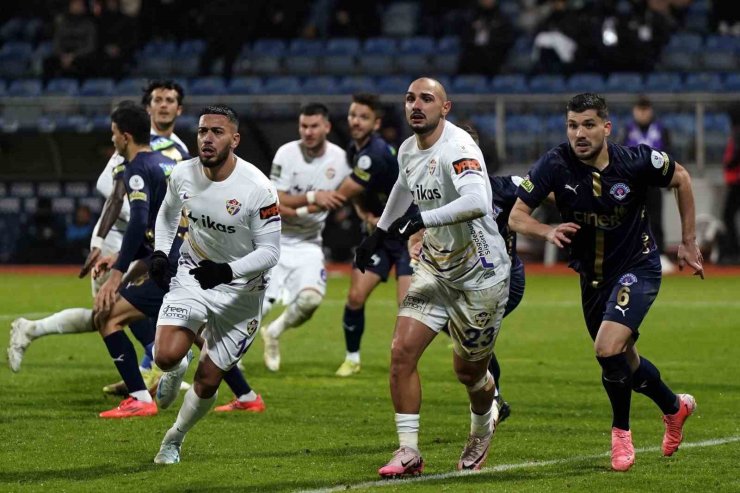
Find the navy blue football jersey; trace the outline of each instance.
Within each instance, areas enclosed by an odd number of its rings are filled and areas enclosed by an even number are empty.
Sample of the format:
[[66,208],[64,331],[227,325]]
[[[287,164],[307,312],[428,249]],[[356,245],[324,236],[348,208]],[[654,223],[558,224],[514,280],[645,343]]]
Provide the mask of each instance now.
[[516,254],[516,233],[510,230],[508,224],[508,220],[512,209],[517,198],[516,192],[519,184],[522,180],[519,176],[489,176],[492,192],[492,202],[494,217],[497,223],[498,229],[506,244],[506,250],[512,260]]
[[550,192],[554,192],[557,207],[564,222],[578,223],[581,228],[573,237],[569,248],[570,266],[594,285],[614,277],[637,265],[660,269],[660,261],[645,208],[646,191],[649,186],[666,187],[672,179],[676,165],[669,155],[644,145],[629,147],[608,143],[609,164],[601,171],[578,160],[567,142],[547,151],[533,167],[517,191],[517,195],[531,208],[537,207]]
[[352,170],[350,176],[354,181],[363,186],[365,190],[360,199],[361,207],[374,215],[379,217],[382,213],[391,190],[398,177],[398,166],[396,149],[389,144],[377,134],[372,134],[367,144],[362,148],[358,150],[352,142],[347,148],[347,158]]

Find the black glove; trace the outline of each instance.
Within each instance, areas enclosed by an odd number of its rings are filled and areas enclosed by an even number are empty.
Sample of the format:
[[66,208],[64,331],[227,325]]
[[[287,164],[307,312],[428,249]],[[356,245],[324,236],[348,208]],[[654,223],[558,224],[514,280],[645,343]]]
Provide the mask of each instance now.
[[371,261],[372,257],[386,237],[388,233],[376,227],[374,231],[370,236],[366,237],[356,249],[355,252],[355,263],[358,269],[363,273],[364,273],[367,267],[371,265]]
[[159,287],[165,291],[168,291],[170,282],[169,262],[168,255],[162,251],[156,251],[151,255],[149,270],[149,276]]
[[226,263],[217,263],[210,260],[204,260],[199,263],[199,267],[191,269],[189,273],[194,276],[204,290],[213,288],[221,284],[230,283],[233,279],[233,273],[230,266]]
[[387,232],[406,240],[412,235],[425,227],[419,210],[415,208],[413,212],[408,212],[393,222]]

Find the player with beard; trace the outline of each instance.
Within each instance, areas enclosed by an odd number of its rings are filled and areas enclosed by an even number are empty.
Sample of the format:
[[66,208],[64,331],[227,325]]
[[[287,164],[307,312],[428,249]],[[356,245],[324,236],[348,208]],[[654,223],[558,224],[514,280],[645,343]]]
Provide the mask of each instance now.
[[[606,142],[612,130],[605,99],[595,94],[585,93],[574,97],[568,102],[566,118],[568,142],[553,148],[539,159],[517,191],[518,198],[510,215],[509,224],[513,231],[550,242],[561,248],[568,246],[571,267],[580,274],[583,314],[602,373],[602,382],[611,403],[613,413],[611,462],[613,470],[626,471],[633,465],[635,458],[629,422],[632,391],[644,394],[655,402],[662,411],[665,430],[662,446],[663,455],[670,456],[677,450],[683,438],[683,424],[696,408],[695,398],[688,394],[675,394],[663,381],[657,368],[636,350],[638,329],[657,295],[661,282],[661,262],[645,210],[646,194],[650,186],[672,188],[676,193],[681,223],[682,240],[678,250],[679,269],[688,264],[703,279],[702,255],[696,243],[694,198],[688,171],[667,154],[645,145],[626,147]],[[532,212],[551,191],[564,223],[553,226],[541,223],[532,217]]]
[[277,191],[270,181],[253,165],[237,157],[234,152],[239,143],[238,118],[232,108],[218,105],[205,108],[200,115],[198,129],[198,157],[182,163],[173,171],[156,221],[155,247],[150,269],[150,277],[161,285],[167,282],[169,263],[167,253],[174,243],[181,210],[189,219],[188,234],[181,247],[177,273],[171,280],[159,313],[154,354],[156,363],[165,373],[157,388],[157,400],[161,408],[167,408],[174,401],[192,355],[190,349],[200,328],[205,325],[203,336],[205,340],[192,387],[187,391],[175,423],[166,433],[154,462],[160,464],[179,463],[181,446],[186,434],[208,411],[216,400],[218,387],[225,374],[234,367],[251,344],[260,324],[267,271],[276,265],[280,254],[280,230],[281,222]]

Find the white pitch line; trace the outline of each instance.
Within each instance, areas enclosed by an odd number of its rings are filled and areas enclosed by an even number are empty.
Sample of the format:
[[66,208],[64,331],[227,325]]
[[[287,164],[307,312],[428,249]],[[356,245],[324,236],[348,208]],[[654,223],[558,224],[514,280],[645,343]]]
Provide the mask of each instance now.
[[[328,493],[366,488],[373,488],[399,486],[410,483],[416,483],[462,477],[470,475],[489,475],[500,472],[521,469],[547,467],[555,465],[598,459],[610,456],[610,452],[597,454],[571,457],[567,458],[542,461],[532,461],[509,464],[503,464],[491,467],[486,467],[479,471],[455,471],[444,473],[425,475],[403,479],[367,481],[362,483],[337,485],[333,487],[308,490],[299,490],[298,493]],[[731,436],[726,438],[713,439],[696,442],[689,442],[681,444],[681,449],[711,447],[731,443],[740,442],[740,436]],[[661,447],[647,447],[634,450],[636,453],[659,452]]]

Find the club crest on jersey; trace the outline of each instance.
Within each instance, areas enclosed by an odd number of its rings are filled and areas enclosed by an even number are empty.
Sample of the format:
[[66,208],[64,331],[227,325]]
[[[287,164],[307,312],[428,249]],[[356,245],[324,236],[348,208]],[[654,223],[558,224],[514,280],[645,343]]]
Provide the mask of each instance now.
[[460,175],[468,171],[475,171],[479,172],[482,171],[481,165],[477,160],[468,158],[464,158],[453,162],[453,168],[456,174]]
[[631,190],[627,184],[622,183],[618,183],[612,186],[609,193],[616,199],[620,201],[626,198],[626,197]]
[[325,172],[325,177],[330,180],[334,178],[336,174],[336,172],[334,168],[332,167],[328,167]]
[[232,199],[226,202],[226,209],[229,214],[233,216],[237,214],[240,210],[242,204],[236,199]]
[[482,328],[486,327],[490,322],[492,318],[491,314],[488,312],[480,312],[474,316],[474,320],[476,324],[477,325]]
[[428,170],[430,175],[434,175],[435,172],[437,168],[437,161],[436,157],[433,157],[429,163],[428,166]]
[[627,273],[620,277],[619,282],[622,286],[630,286],[636,283],[637,283],[637,278],[634,274],[630,273]]
[[258,321],[255,319],[253,319],[248,322],[247,327],[247,333],[250,338],[256,332],[259,325]]

